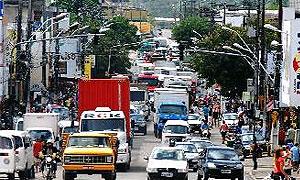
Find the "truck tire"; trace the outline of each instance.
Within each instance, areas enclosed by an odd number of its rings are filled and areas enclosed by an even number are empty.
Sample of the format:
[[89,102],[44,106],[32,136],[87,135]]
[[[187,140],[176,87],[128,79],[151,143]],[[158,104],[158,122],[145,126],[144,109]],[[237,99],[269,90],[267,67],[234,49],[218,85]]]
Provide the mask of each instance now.
[[14,180],[15,178],[15,173],[10,173],[12,174],[8,174],[8,179],[10,180]]
[[63,180],[74,180],[74,174],[68,173],[67,171],[63,171]]
[[18,174],[20,180],[26,180],[27,170],[26,169],[23,171],[19,171]]
[[116,180],[116,172],[113,172],[115,173],[103,175],[102,177],[106,180]]

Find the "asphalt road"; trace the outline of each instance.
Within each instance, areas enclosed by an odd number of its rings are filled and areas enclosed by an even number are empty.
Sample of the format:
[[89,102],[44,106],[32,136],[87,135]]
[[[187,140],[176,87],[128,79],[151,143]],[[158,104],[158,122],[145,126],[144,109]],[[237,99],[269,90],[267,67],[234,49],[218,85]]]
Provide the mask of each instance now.
[[[132,153],[132,159],[131,168],[129,171],[125,172],[118,172],[117,175],[117,180],[146,180],[147,175],[145,170],[147,162],[144,159],[145,156],[150,154],[153,148],[154,147],[160,144],[160,140],[155,138],[153,132],[153,126],[150,122],[148,125],[148,134],[145,136],[136,134],[134,140],[134,145]],[[102,179],[100,175],[78,175],[78,180],[89,180]],[[220,136],[217,130],[216,129],[212,131],[212,139],[210,140],[216,144],[221,144],[221,141]],[[62,170],[63,170],[61,166],[58,167],[57,176],[56,180],[62,180]],[[189,180],[196,180],[197,178],[197,173],[191,172],[189,174]],[[38,173],[37,175],[36,173],[36,179],[40,180],[44,179],[41,174],[42,173]],[[5,176],[1,176],[0,179],[6,179]],[[245,179],[249,179],[251,178],[247,178],[247,174],[246,172]]]

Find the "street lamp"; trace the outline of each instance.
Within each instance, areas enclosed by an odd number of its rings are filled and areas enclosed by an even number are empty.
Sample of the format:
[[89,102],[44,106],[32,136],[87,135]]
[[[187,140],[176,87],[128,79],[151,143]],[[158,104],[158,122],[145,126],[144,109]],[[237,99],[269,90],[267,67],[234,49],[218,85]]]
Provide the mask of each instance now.
[[278,28],[270,24],[264,24],[264,28],[274,31],[283,33],[282,32],[284,31],[278,29]]
[[248,50],[252,52],[252,51],[248,45],[245,41],[237,31],[226,26],[222,26],[222,29],[225,30],[233,32],[238,35],[239,39],[241,40]]
[[194,30],[191,31],[196,34],[201,38],[203,37],[201,34]]
[[116,45],[111,47],[109,51],[109,57],[108,64],[109,62],[107,72],[108,74],[110,72],[111,64],[112,49],[120,47],[129,46],[136,46],[140,44],[140,42],[138,43],[134,43],[124,44],[120,45],[122,44]]
[[230,50],[228,51],[233,51],[238,53],[243,56],[240,57],[243,57],[244,61],[245,59],[246,61],[251,67],[255,72],[255,68],[252,63],[253,63],[253,61],[250,57],[245,55],[240,51],[229,46],[223,46],[223,49]]
[[[62,13],[58,15],[57,16],[46,19],[36,31],[29,39],[30,40],[32,40],[34,36],[36,36],[38,31],[41,31],[44,26],[45,25],[50,21],[52,21],[61,22],[61,20],[64,20],[68,15],[68,13]],[[52,22],[51,25],[46,28],[46,32],[54,23]],[[45,32],[44,30],[43,34]]]

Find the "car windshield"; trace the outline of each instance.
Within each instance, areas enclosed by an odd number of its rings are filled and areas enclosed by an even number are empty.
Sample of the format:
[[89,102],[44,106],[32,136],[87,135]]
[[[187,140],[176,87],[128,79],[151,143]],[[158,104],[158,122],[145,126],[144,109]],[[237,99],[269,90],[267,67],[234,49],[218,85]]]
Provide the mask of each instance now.
[[224,149],[211,149],[209,150],[208,151],[208,156],[206,156],[210,159],[217,160],[224,160],[235,161],[239,161],[239,157],[238,156],[234,150]]
[[78,128],[80,127],[76,126],[73,126],[75,127],[66,127],[63,129],[63,133],[71,133],[78,132]]
[[[245,142],[252,142],[253,140],[253,134],[245,134],[243,135],[242,136],[242,141]],[[262,136],[259,134],[255,134],[256,140],[259,141],[263,141],[264,140],[263,136]]]
[[224,114],[223,116],[224,120],[236,120],[238,117],[238,115],[236,114]]
[[108,147],[107,137],[70,137],[68,145],[68,147],[74,147],[78,148],[83,147],[99,147],[103,148]]
[[4,137],[0,137],[0,149],[13,149],[13,144],[10,138]]
[[198,120],[200,116],[196,115],[189,115],[188,118],[188,120]]
[[164,133],[168,133],[179,134],[188,134],[188,130],[189,130],[187,126],[173,125],[167,125],[164,129]]
[[136,122],[140,122],[144,121],[144,116],[139,114],[134,114],[136,115],[131,115],[131,118]]
[[139,78],[138,81],[140,83],[145,83],[149,86],[157,86],[159,81],[157,80],[159,79],[145,78]]
[[103,120],[99,119],[82,119],[81,121],[82,125],[81,126],[81,130],[82,132],[93,131],[124,131],[124,124],[125,120],[121,118],[119,119],[107,119]]
[[193,145],[195,145],[197,149],[205,149],[206,147],[213,146],[213,143],[209,142],[201,141],[192,141],[191,142],[195,144]]
[[178,144],[175,146],[181,149],[186,153],[197,153],[197,149],[196,149],[195,145],[191,144]]
[[173,114],[184,114],[185,116],[186,112],[186,108],[185,106],[177,105],[161,105],[160,108],[160,113]]
[[52,139],[52,135],[50,131],[48,130],[29,130],[29,133],[32,140],[38,140],[36,139],[40,138],[44,141],[51,139]]
[[16,149],[22,147],[23,147],[23,142],[21,137],[17,136],[13,136],[15,144]]
[[162,160],[185,160],[184,154],[183,154],[182,150],[176,149],[155,149],[151,156],[151,159]]
[[68,118],[69,116],[69,110],[64,108],[53,108],[52,111],[54,113],[59,113],[59,115],[62,120]]

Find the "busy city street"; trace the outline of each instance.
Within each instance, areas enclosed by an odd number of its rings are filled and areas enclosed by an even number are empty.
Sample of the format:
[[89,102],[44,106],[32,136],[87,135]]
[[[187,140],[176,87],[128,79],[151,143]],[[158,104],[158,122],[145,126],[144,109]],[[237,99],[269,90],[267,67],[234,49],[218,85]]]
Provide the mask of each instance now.
[[300,180],[300,3],[296,0],[234,0],[215,1],[185,0],[0,0],[0,180],[96,180],[227,180]]

